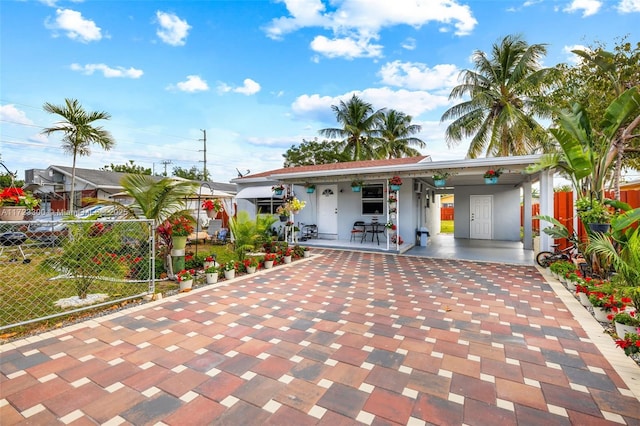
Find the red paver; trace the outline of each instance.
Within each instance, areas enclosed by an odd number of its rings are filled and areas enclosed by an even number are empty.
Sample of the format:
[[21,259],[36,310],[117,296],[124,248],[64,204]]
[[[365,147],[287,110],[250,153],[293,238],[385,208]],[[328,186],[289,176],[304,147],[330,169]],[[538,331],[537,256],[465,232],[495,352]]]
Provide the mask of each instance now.
[[616,414],[628,424],[640,424],[640,401],[630,395],[626,384],[534,267],[324,250],[314,250],[322,256],[211,288],[207,287],[95,321],[93,326],[64,330],[44,341],[16,342],[0,356],[0,414],[4,423],[54,424],[76,409],[84,414],[72,424],[105,423],[119,416],[135,424],[238,424],[355,425],[359,417],[372,425],[397,425],[420,419],[428,424],[611,424],[604,415]]

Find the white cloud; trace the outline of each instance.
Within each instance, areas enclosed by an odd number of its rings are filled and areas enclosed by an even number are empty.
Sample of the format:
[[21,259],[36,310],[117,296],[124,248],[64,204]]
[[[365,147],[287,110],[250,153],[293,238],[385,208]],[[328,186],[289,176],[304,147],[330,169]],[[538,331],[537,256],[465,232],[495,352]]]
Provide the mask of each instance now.
[[18,109],[12,104],[7,104],[5,105],[0,105],[0,120],[6,122],[13,124],[34,125],[33,121],[28,118],[24,112]]
[[406,49],[407,50],[415,50],[416,46],[416,41],[414,38],[410,37],[409,37],[401,44],[402,48]]
[[249,96],[258,93],[261,89],[260,84],[251,79],[248,78],[243,81],[243,86],[233,87],[225,83],[219,83],[217,87],[219,93],[224,93],[233,92],[243,94]]
[[640,12],[640,0],[621,0],[617,8],[620,13],[629,13]]
[[448,94],[435,95],[425,91],[394,90],[389,88],[371,88],[361,91],[349,92],[337,97],[321,96],[316,94],[299,96],[292,104],[292,111],[296,116],[324,121],[333,121],[332,105],[339,105],[340,101],[348,101],[354,94],[372,105],[374,109],[385,108],[398,110],[415,117],[427,112],[449,105]]
[[86,75],[92,75],[95,71],[102,72],[104,77],[109,78],[131,78],[135,79],[139,78],[143,75],[143,71],[133,68],[128,69],[121,67],[112,68],[104,64],[87,64],[83,66],[74,62],[70,67],[74,71],[79,71]]
[[457,79],[460,71],[455,65],[445,64],[439,64],[432,68],[427,67],[425,64],[408,62],[395,61],[383,65],[379,73],[384,84],[403,88],[420,90],[449,89],[458,84]]
[[357,40],[349,37],[329,39],[324,36],[316,36],[310,45],[311,49],[329,58],[342,57],[349,59],[361,57],[377,57],[381,56],[382,50],[382,45],[370,44],[368,39],[362,37]]
[[160,26],[156,33],[161,40],[166,43],[173,46],[180,46],[185,45],[188,32],[191,27],[186,20],[182,20],[175,14],[158,11],[155,13]]
[[599,0],[573,0],[570,5],[563,9],[565,12],[574,13],[572,12],[582,11],[582,16],[587,17],[596,14],[602,6],[602,2]]
[[45,21],[45,27],[55,31],[59,30],[65,32],[70,39],[86,43],[93,41],[98,41],[102,38],[101,29],[93,21],[85,19],[80,12],[75,11],[68,9],[57,9],[55,21],[51,22],[49,18]]
[[457,4],[457,0],[396,0],[392,2],[385,0],[343,0],[339,2],[329,2],[328,5],[338,5],[332,10],[328,10],[328,6],[321,0],[279,0],[285,3],[290,16],[274,19],[265,29],[267,36],[280,40],[284,35],[305,27],[317,27],[332,31],[333,37],[317,35],[312,43],[312,49],[330,57],[344,56],[350,58],[361,56],[381,56],[382,46],[370,44],[370,40],[377,40],[381,29],[398,25],[408,25],[417,27],[434,22],[441,24],[441,30],[448,31],[452,30],[459,36],[470,34],[477,23],[468,5]]
[[582,58],[571,51],[575,50],[580,50],[589,52],[589,50],[586,46],[582,45],[572,45],[570,46],[564,46],[563,51],[567,56],[567,62],[571,64],[580,64],[583,60]]
[[178,90],[191,93],[202,91],[208,91],[209,87],[205,80],[203,80],[200,76],[194,75],[188,75],[187,80],[182,82],[178,82],[175,86],[171,85],[166,88],[169,90]]

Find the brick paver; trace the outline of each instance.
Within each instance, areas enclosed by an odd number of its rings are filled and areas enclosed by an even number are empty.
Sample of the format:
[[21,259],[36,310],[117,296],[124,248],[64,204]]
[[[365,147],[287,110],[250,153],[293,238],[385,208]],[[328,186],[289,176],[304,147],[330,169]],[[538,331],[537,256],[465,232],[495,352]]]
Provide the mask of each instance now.
[[640,400],[627,385],[587,329],[595,323],[576,319],[560,291],[534,267],[315,249],[313,258],[177,296],[0,347],[0,420],[3,425],[22,422],[34,424],[232,424],[236,425],[461,424],[640,424]]

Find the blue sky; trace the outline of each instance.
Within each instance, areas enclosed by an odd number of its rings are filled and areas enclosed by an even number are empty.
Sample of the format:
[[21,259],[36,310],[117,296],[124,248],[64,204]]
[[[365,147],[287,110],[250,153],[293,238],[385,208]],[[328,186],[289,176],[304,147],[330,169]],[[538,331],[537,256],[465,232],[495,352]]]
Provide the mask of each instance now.
[[437,160],[463,159],[467,145],[447,148],[440,116],[452,103],[447,99],[460,71],[471,66],[469,59],[475,50],[489,52],[492,45],[508,34],[521,34],[528,43],[547,43],[546,67],[577,60],[570,50],[603,43],[611,49],[622,36],[635,43],[639,40],[640,0],[541,0],[511,1],[413,0],[117,1],[1,0],[0,7],[0,152],[3,163],[23,178],[25,169],[71,164],[72,158],[61,150],[59,136],[42,137],[41,129],[53,125],[56,118],[42,110],[43,103],[63,104],[65,98],[77,98],[86,109],[111,113],[111,120],[100,123],[115,136],[116,147],[107,153],[95,146],[90,157],[79,157],[77,167],[94,168],[131,161],[162,172],[162,161],[173,161],[166,167],[203,168],[203,128],[207,133],[207,168],[213,180],[227,181],[237,176],[237,170],[255,173],[283,166],[282,154],[292,145],[318,137],[318,129],[337,126],[330,107],[356,94],[377,108],[394,108],[412,115],[423,130],[419,136],[428,146],[422,151]]

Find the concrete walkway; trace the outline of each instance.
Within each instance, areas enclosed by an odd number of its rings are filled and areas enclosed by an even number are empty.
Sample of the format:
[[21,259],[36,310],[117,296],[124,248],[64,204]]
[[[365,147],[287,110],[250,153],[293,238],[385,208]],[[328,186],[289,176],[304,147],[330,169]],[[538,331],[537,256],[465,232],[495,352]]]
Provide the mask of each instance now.
[[315,249],[318,256],[142,306],[0,347],[0,418],[2,425],[24,424],[243,425],[387,425],[466,424],[470,425],[605,424],[640,424],[640,368],[617,349],[599,325],[562,286],[544,276],[533,266]]

